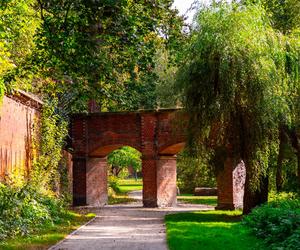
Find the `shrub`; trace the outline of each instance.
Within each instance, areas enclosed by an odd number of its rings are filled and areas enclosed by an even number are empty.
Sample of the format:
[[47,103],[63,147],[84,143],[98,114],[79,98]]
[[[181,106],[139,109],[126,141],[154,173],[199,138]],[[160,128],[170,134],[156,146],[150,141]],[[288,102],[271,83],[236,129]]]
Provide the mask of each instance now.
[[207,159],[191,157],[190,158],[186,152],[182,152],[178,157],[177,163],[177,167],[178,185],[180,189],[180,192],[187,193],[193,193],[196,186],[197,187],[216,187],[216,179],[214,174],[211,169],[208,165]]
[[116,176],[110,175],[108,179],[108,183],[110,188],[112,188],[115,193],[120,193],[119,180]]
[[265,243],[269,245],[271,249],[300,249],[300,200],[295,198],[290,198],[290,195],[280,195],[280,196],[273,198],[273,200],[267,204],[265,204],[253,210],[251,214],[250,214],[244,218],[244,224],[259,238],[264,239]]
[[39,191],[28,184],[22,187],[8,186],[9,185],[0,184],[0,239],[4,239],[9,237],[13,237],[19,235],[26,235],[45,224],[54,222],[65,212],[62,202],[53,197],[42,194]]

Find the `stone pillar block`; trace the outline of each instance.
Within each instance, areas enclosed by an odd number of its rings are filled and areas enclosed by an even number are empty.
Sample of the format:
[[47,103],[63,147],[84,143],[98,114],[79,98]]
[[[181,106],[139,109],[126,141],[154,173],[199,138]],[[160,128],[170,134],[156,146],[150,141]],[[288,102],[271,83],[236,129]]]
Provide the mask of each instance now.
[[157,161],[157,205],[160,207],[171,207],[176,205],[177,201],[177,186],[176,181],[177,177],[176,172],[176,157],[172,156],[160,156],[158,160]]
[[218,204],[216,209],[221,210],[230,210],[239,209],[243,207],[244,185],[245,185],[246,171],[244,162],[240,160],[240,161],[235,160],[234,158],[228,157],[224,164],[224,169],[218,173],[217,177],[218,195]]
[[88,158],[87,163],[86,179],[87,185],[87,192],[86,197],[87,195],[86,201],[87,205],[94,206],[102,206],[106,204],[107,204],[108,200],[107,183],[107,165],[106,158]]

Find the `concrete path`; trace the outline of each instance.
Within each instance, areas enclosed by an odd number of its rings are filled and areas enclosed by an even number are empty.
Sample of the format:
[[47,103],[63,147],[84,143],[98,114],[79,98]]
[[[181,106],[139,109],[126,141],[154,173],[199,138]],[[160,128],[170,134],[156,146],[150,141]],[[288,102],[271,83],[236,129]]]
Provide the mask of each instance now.
[[79,250],[99,249],[108,250],[116,249],[129,250],[167,250],[166,237],[166,231],[164,223],[164,217],[166,214],[191,211],[204,210],[210,210],[214,207],[203,205],[194,205],[180,204],[174,208],[157,208],[153,209],[147,208],[143,208],[140,201],[135,203],[111,206],[109,205],[99,209],[93,209],[91,210],[97,214],[96,218],[70,235],[64,240],[55,246],[49,248],[52,250],[64,250],[62,249]]

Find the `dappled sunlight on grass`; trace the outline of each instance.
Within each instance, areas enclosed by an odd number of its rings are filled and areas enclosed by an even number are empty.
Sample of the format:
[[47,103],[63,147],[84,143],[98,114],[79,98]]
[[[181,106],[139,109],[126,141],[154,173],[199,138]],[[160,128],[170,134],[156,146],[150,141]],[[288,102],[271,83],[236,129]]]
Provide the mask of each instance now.
[[254,237],[250,235],[246,229],[240,224],[241,216],[241,211],[208,211],[206,212],[201,212],[178,214],[170,215],[166,216],[167,234],[168,243],[171,250],[198,249],[212,250],[221,249],[234,249],[238,250],[251,249],[263,249],[261,243]]
[[185,203],[198,204],[203,204],[207,205],[216,206],[217,204],[217,196],[194,196],[191,194],[184,194],[177,196],[178,201]]

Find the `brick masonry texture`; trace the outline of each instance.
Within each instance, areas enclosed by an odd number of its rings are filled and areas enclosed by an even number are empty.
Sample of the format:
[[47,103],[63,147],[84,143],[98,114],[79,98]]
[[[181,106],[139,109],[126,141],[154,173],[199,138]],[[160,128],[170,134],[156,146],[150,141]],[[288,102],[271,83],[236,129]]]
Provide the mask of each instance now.
[[40,110],[42,106],[42,102],[35,98],[23,92],[20,92],[13,96],[4,96],[2,103],[0,105],[0,181],[3,181],[13,172],[26,177],[30,170],[32,162],[33,153],[32,141],[33,137],[38,130],[37,128],[40,115]]
[[[74,197],[73,201],[74,205],[101,205],[106,203],[107,195],[107,182],[105,157],[114,150],[123,146],[130,146],[135,148],[142,153],[143,193],[143,203],[145,207],[161,207],[174,206],[176,203],[176,154],[182,150],[185,145],[188,116],[180,110],[161,110],[159,111],[150,111],[115,113],[91,113],[87,115],[80,114],[72,116],[71,133],[74,165],[73,170],[73,186]],[[224,169],[217,178],[219,193],[219,208],[224,209],[233,209],[240,206],[243,195],[243,181],[239,178],[244,176],[244,170],[241,166],[236,170],[234,163],[231,159],[227,159]]]

